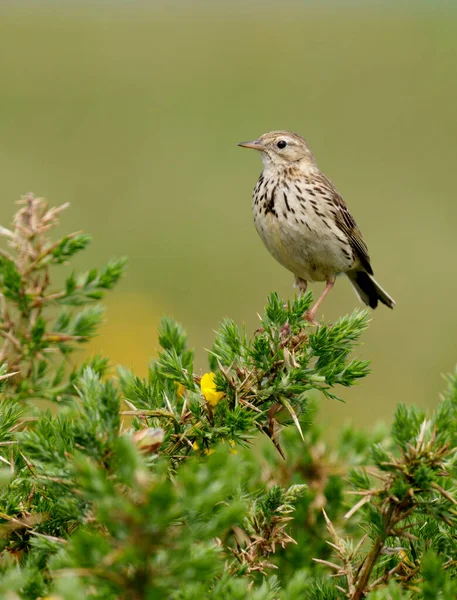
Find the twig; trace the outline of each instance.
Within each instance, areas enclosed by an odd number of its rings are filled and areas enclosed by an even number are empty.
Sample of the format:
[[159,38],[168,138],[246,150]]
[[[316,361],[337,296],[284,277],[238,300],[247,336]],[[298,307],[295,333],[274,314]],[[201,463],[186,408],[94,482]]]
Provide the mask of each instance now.
[[387,536],[386,532],[390,529],[391,520],[396,507],[393,503],[390,503],[384,522],[384,532],[376,538],[372,548],[367,557],[359,578],[358,579],[354,594],[351,600],[361,600],[364,596],[369,579],[384,544],[385,539]]

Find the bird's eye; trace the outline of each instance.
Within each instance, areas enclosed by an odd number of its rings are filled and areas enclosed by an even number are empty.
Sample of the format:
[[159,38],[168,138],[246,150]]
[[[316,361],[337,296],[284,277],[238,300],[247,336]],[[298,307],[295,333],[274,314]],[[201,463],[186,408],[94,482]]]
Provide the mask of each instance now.
[[277,147],[280,149],[284,149],[287,145],[287,142],[284,140],[279,140],[277,143]]

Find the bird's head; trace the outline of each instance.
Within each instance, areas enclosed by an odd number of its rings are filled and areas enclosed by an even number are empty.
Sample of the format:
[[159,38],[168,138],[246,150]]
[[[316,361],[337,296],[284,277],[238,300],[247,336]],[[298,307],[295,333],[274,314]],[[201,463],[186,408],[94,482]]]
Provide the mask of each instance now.
[[289,166],[304,167],[315,166],[315,159],[305,139],[297,134],[286,131],[273,131],[264,134],[257,139],[252,141],[239,143],[238,145],[245,148],[254,149],[262,152],[262,159],[266,168],[270,167],[279,168]]

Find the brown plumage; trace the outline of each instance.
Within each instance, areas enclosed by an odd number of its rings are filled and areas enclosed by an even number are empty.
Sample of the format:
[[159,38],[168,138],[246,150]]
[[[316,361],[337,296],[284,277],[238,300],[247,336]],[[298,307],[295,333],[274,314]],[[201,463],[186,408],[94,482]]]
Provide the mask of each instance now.
[[261,151],[264,169],[254,189],[253,198],[253,211],[255,226],[265,245],[275,259],[295,275],[295,281],[301,292],[305,292],[308,281],[326,281],[324,292],[307,315],[308,320],[313,321],[320,304],[333,286],[337,275],[344,273],[348,276],[360,299],[372,308],[376,308],[378,300],[393,309],[395,302],[379,285],[374,278],[367,246],[357,225],[344,201],[330,180],[320,172],[310,148],[301,136],[287,131],[275,131],[263,135],[255,141],[238,144],[244,147]]

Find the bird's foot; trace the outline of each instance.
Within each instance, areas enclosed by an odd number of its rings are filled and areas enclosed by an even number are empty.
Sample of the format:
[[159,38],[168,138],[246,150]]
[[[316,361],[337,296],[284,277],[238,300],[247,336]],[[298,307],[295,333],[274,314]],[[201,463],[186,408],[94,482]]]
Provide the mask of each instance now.
[[319,324],[315,321],[315,317],[323,301],[326,296],[330,291],[334,285],[336,279],[334,278],[327,281],[325,289],[321,295],[315,303],[312,308],[308,309],[304,315],[304,318],[312,325],[316,326]]
[[307,311],[303,314],[303,318],[307,321],[312,325],[314,326],[318,326],[318,322],[314,319],[315,315],[314,311]]

